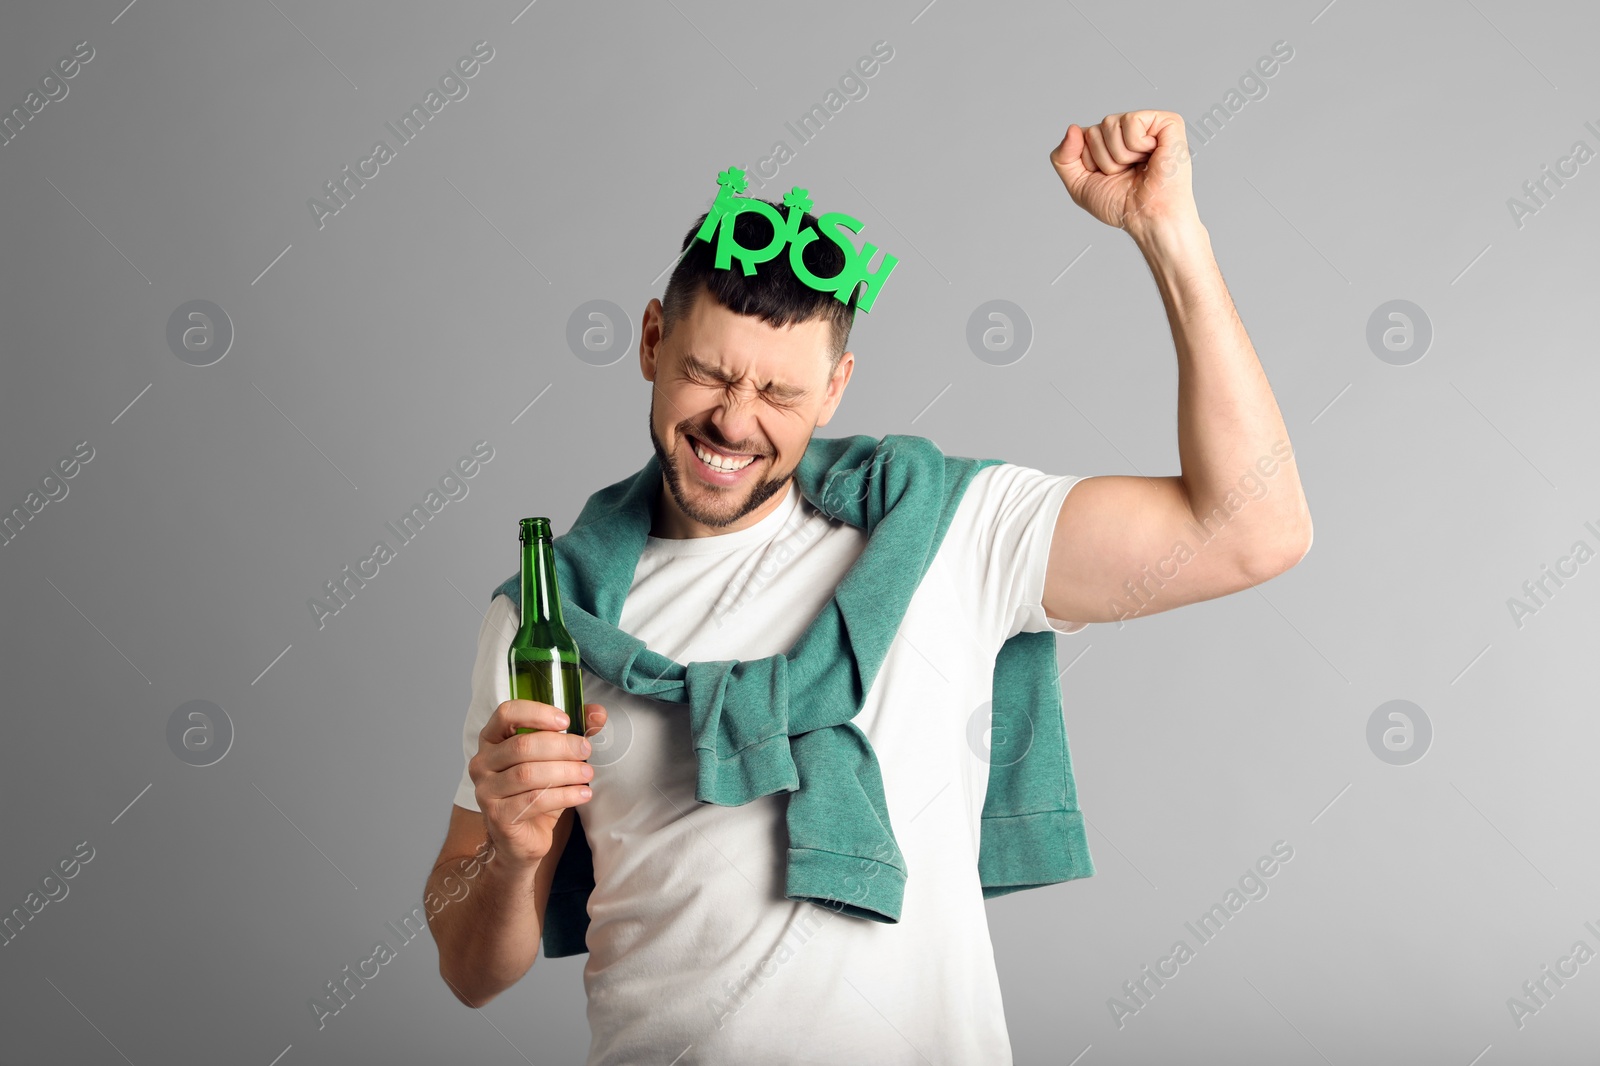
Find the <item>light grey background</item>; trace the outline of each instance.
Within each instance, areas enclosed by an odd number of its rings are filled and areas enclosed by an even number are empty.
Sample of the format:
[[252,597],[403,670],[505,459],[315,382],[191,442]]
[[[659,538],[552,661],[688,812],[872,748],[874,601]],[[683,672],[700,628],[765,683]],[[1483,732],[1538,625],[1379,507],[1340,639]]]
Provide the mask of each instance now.
[[[578,1063],[587,1049],[580,958],[546,961],[479,1013],[459,1005],[438,977],[432,940],[419,937],[319,1031],[307,1003],[419,903],[462,768],[459,738],[481,609],[516,564],[515,519],[541,513],[566,529],[589,493],[638,468],[648,454],[637,322],[725,166],[752,167],[782,139],[796,155],[760,193],[802,185],[903,261],[851,338],[858,372],[827,436],[920,432],[954,454],[1001,458],[1058,473],[1177,474],[1175,357],[1157,291],[1132,241],[1075,208],[1046,158],[1069,124],[1142,107],[1178,111],[1189,125],[1201,217],[1288,422],[1315,524],[1315,545],[1300,566],[1254,591],[1060,639],[1069,734],[1099,873],[1091,879],[1002,898],[987,906],[1018,1063],[1570,1063],[1594,1052],[1600,961],[1587,964],[1519,1029],[1506,1002],[1600,924],[1595,643],[1600,563],[1588,563],[1519,628],[1507,603],[1595,526],[1595,227],[1600,163],[1589,163],[1519,226],[1507,202],[1600,124],[1594,9],[1574,3],[932,3],[345,4],[116,1],[8,5],[0,16],[0,109],[12,109],[83,39],[95,56],[0,154],[4,369],[0,384],[0,510],[8,514],[82,440],[95,455],[0,553],[5,622],[0,913],[10,913],[83,840],[95,856],[0,954],[0,1063]],[[481,39],[495,58],[321,230],[305,205]],[[1295,849],[1269,887],[1119,1029],[1107,1005],[1280,839]],[[306,606],[481,439],[496,457],[323,629]],[[167,347],[168,316],[198,298],[223,307],[237,334],[224,359],[196,368]],[[1026,356],[1006,366],[977,358],[965,340],[972,310],[998,298],[1024,308],[1034,334]],[[236,733],[222,761],[195,768],[168,748],[168,719],[191,699],[220,705]],[[1435,734],[1421,761],[1391,766],[1368,748],[1368,718],[1393,698],[1421,706]],[[1392,299],[1421,307],[1434,334],[1423,359],[1395,366],[1368,347],[1368,318]],[[628,348],[608,367],[579,359],[566,344],[568,316],[591,299],[625,309]],[[882,39],[895,53],[808,145],[787,129]],[[1194,127],[1280,39],[1294,56],[1204,145]]]

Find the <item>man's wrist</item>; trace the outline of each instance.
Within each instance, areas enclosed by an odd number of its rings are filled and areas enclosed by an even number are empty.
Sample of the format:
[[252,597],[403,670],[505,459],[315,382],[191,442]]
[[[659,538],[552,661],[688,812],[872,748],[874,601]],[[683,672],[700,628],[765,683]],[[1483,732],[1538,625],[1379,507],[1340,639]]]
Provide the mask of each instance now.
[[1211,251],[1209,232],[1196,214],[1176,218],[1148,218],[1131,220],[1125,229],[1148,260],[1166,262],[1175,264],[1199,255],[1209,255]]

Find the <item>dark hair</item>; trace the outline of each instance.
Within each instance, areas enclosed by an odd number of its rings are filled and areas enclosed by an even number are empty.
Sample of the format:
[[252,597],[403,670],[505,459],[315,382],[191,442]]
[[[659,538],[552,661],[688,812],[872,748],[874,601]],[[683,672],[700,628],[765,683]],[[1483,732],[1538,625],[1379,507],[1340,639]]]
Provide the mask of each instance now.
[[[740,315],[754,316],[777,328],[823,316],[830,324],[830,377],[846,348],[856,309],[859,285],[845,304],[832,293],[810,287],[795,274],[789,262],[789,250],[757,266],[755,273],[746,276],[736,258],[727,269],[715,269],[715,231],[711,242],[693,239],[710,212],[703,212],[685,235],[678,260],[663,296],[663,340],[690,311],[702,290],[722,306]],[[843,252],[820,232],[802,251],[802,263],[818,278],[835,278],[846,266]],[[765,216],[753,211],[740,211],[734,218],[734,237],[742,247],[760,249],[773,239],[773,226]],[[817,218],[804,212],[800,229],[816,231]],[[762,200],[784,217],[788,210],[780,203]]]

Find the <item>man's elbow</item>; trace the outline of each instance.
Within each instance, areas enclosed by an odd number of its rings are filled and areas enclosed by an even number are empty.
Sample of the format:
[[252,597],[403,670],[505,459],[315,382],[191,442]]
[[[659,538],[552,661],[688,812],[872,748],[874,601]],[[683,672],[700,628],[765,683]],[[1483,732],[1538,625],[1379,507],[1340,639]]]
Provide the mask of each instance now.
[[439,972],[441,977],[445,982],[459,1002],[472,1009],[480,1009],[490,1003],[498,996],[499,992],[465,987],[456,980],[452,980],[441,961]]
[[1301,524],[1296,536],[1292,542],[1291,554],[1286,556],[1289,560],[1285,569],[1289,569],[1301,562],[1309,552],[1313,539],[1313,526],[1308,515]]
[[1259,584],[1282,574],[1300,563],[1309,552],[1314,535],[1309,518],[1293,535],[1281,535],[1270,543],[1262,545],[1247,555],[1243,566],[1249,585]]

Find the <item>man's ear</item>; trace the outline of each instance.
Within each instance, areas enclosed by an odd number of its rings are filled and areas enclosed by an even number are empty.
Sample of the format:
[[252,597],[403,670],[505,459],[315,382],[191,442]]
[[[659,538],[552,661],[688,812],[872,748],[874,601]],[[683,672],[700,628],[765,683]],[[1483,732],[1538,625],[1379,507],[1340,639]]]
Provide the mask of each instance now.
[[641,321],[640,338],[640,366],[642,375],[646,381],[654,381],[657,369],[656,351],[660,344],[663,306],[659,298],[652,298],[647,304]]
[[846,387],[853,373],[853,352],[846,350],[841,356],[840,361],[829,381],[828,388],[828,395],[824,402],[822,412],[816,424],[822,426],[828,423],[841,402]]

